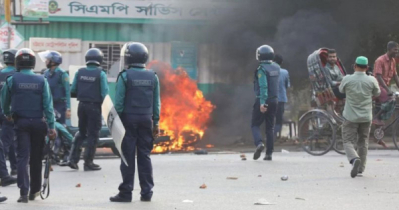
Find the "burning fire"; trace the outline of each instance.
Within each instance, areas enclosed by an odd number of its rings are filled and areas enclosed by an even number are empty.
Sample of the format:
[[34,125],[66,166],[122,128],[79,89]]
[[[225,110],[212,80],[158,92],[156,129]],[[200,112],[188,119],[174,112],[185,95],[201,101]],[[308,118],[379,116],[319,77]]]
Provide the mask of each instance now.
[[[162,153],[170,151],[191,151],[195,149],[195,144],[202,138],[207,127],[206,126],[210,118],[211,113],[215,107],[212,103],[204,98],[203,94],[198,88],[196,82],[189,77],[183,68],[173,69],[169,64],[157,61],[153,61],[149,63],[148,68],[156,71],[160,81],[161,91],[161,108],[160,125],[161,135],[155,142],[153,153]],[[205,147],[211,148],[212,144]]]

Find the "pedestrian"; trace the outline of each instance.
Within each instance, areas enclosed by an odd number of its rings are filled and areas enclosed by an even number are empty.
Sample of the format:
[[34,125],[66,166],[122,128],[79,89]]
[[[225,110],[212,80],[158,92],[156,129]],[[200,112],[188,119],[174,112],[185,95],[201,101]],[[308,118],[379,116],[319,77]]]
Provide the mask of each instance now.
[[[368,58],[361,56],[356,59],[354,66],[355,73],[344,77],[339,87],[339,91],[346,94],[346,101],[343,113],[345,120],[342,127],[342,137],[347,158],[352,165],[352,169],[350,174],[353,179],[359,174],[362,174],[365,170],[367,158],[369,136],[372,118],[372,98],[380,95],[381,91],[377,81],[374,77],[366,75],[366,72],[368,68]],[[355,150],[355,145],[357,141],[357,150]]]
[[[10,171],[11,176],[17,175],[17,164],[14,138],[15,134],[13,127],[14,127],[13,123],[6,120],[4,116],[0,106],[0,110],[1,132],[1,139],[3,146],[4,152],[4,156],[7,157],[8,155],[11,168],[11,173]],[[15,74],[15,55],[17,51],[16,49],[11,49],[3,51],[3,57],[4,63],[8,66],[0,71],[0,88],[1,90],[6,82],[6,78],[11,75]]]
[[[17,202],[23,203],[27,203],[29,194],[29,200],[33,200],[40,194],[42,175],[42,157],[45,138],[49,128],[49,135],[52,139],[56,134],[54,127],[54,118],[53,103],[48,82],[45,78],[40,75],[36,75],[33,71],[36,63],[36,58],[34,53],[31,49],[23,48],[17,52],[15,60],[17,72],[7,78],[6,84],[2,90],[1,101],[4,114],[9,121],[14,121],[15,127],[17,146],[17,172],[18,186],[20,189],[20,197]],[[45,115],[46,121],[44,120]]]
[[79,168],[77,164],[79,162],[82,145],[85,139],[87,142],[84,155],[84,171],[94,171],[101,170],[101,167],[93,162],[99,137],[99,133],[102,126],[102,120],[101,107],[104,99],[108,93],[107,74],[102,70],[101,66],[104,56],[100,49],[94,48],[87,50],[85,57],[86,67],[78,70],[75,75],[71,90],[71,95],[76,96],[79,103],[78,108],[79,128],[79,132],[76,136],[71,149],[71,153],[69,159],[69,164],[70,168],[78,170]]
[[148,51],[144,44],[132,42],[125,45],[122,50],[122,60],[128,69],[123,71],[119,76],[116,88],[115,108],[120,116],[126,131],[122,144],[122,150],[123,154],[126,159],[128,166],[122,161],[120,168],[122,175],[123,182],[119,185],[119,193],[109,199],[113,202],[131,202],[132,198],[132,192],[134,188],[135,160],[136,148],[137,150],[137,156],[138,174],[141,190],[141,201],[151,201],[153,193],[152,189],[154,185],[150,155],[153,148],[154,139],[159,133],[159,125],[161,101],[160,100],[160,87],[158,78],[154,71],[145,69],[145,64],[148,59]]
[[260,130],[261,125],[265,120],[266,128],[266,155],[264,159],[265,160],[271,161],[274,148],[274,132],[275,118],[277,110],[278,100],[279,83],[280,67],[273,62],[274,56],[274,49],[267,45],[263,45],[257,49],[257,59],[260,63],[254,75],[254,89],[256,96],[255,102],[253,107],[251,128],[256,148],[253,159],[256,160],[260,157],[261,153],[265,147],[262,141],[262,136]]
[[[389,88],[392,78],[394,79],[397,87],[399,88],[399,78],[396,71],[396,64],[395,59],[399,51],[399,44],[391,40],[387,45],[387,53],[379,57],[375,62],[373,71],[374,75],[378,81],[381,91],[381,95],[377,98],[376,102],[380,104],[387,102],[390,98],[389,96],[393,95],[393,91]],[[373,124],[382,126],[384,123],[380,117],[381,116],[375,116],[377,117],[373,120]],[[379,113],[379,109],[376,109],[375,113]]]
[[290,86],[290,82],[289,73],[286,69],[280,68],[283,63],[283,58],[280,54],[276,54],[274,60],[274,62],[280,66],[279,86],[278,97],[278,104],[276,118],[275,132],[274,130],[275,136],[276,137],[279,132],[281,136],[281,132],[283,121],[283,117],[285,109],[285,105],[288,101],[287,90]]

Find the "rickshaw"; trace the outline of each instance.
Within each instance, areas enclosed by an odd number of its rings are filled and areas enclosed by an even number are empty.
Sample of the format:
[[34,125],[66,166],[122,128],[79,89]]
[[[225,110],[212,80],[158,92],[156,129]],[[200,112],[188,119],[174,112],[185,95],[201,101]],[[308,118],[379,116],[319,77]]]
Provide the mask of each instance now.
[[[335,96],[331,86],[329,84],[326,79],[326,68],[328,53],[328,49],[322,48],[309,55],[307,62],[309,77],[311,84],[312,98],[311,105],[312,109],[301,116],[299,120],[299,138],[302,148],[309,154],[317,156],[324,155],[332,149],[341,154],[345,154],[343,146],[343,142],[340,134],[341,132],[341,127],[344,121],[342,114],[344,100],[340,100]],[[342,74],[346,76],[346,71],[340,59],[338,57],[336,65],[340,68]]]

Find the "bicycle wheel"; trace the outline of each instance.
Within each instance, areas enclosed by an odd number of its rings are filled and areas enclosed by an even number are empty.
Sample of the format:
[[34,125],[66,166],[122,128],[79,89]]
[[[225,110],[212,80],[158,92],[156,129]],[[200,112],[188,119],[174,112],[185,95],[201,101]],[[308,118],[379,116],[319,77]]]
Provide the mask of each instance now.
[[335,142],[336,132],[335,128],[333,124],[329,118],[323,114],[317,113],[305,117],[300,123],[299,128],[299,139],[301,143],[303,149],[308,153],[315,156],[320,156],[325,154],[330,151],[333,147]]
[[399,115],[397,112],[395,115],[395,121],[392,127],[393,131],[392,129],[392,133],[393,141],[395,146],[399,151],[399,130],[398,132],[399,126],[399,122],[398,117],[399,119]]
[[347,154],[345,152],[342,136],[341,133],[342,135],[342,125],[340,126],[336,129],[336,133],[337,133],[335,141],[333,146],[333,150],[342,155],[343,155]]

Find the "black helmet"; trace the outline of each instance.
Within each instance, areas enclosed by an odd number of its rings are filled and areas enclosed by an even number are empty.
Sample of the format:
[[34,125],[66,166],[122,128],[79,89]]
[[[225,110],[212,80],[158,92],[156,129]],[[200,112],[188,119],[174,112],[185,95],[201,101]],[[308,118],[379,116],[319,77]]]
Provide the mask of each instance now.
[[24,69],[33,69],[35,66],[36,62],[36,58],[34,53],[31,49],[27,48],[23,48],[23,49],[18,50],[16,54],[15,61],[16,68],[19,70]]
[[148,54],[148,50],[146,46],[144,44],[136,42],[126,43],[122,50],[121,55],[124,59],[124,64],[129,67],[131,66],[136,67],[145,67],[145,64],[148,60],[149,55]]
[[104,56],[102,51],[100,49],[96,48],[90,48],[86,53],[85,57],[86,65],[89,64],[94,64],[98,66],[100,66],[102,64]]
[[274,58],[274,52],[273,48],[267,45],[263,45],[258,48],[256,53],[256,57],[258,61],[268,61],[266,60],[272,61]]
[[3,52],[3,59],[5,64],[10,65],[14,65],[15,63],[15,56],[17,52],[17,50],[15,49],[8,49]]

